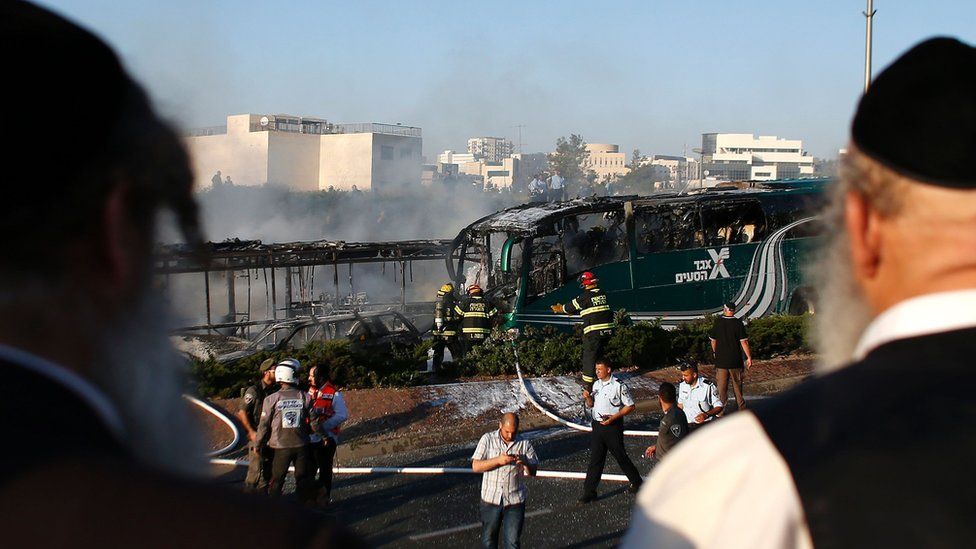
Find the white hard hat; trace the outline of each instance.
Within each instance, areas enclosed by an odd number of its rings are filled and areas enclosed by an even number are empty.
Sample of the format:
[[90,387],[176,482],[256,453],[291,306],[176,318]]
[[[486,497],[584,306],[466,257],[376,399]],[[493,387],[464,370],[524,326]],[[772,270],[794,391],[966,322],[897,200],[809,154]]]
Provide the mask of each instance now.
[[296,380],[295,369],[287,365],[279,364],[275,369],[275,380],[280,383],[295,384]]
[[293,358],[286,358],[278,362],[278,366],[284,366],[292,368],[297,373],[301,368],[300,362]]

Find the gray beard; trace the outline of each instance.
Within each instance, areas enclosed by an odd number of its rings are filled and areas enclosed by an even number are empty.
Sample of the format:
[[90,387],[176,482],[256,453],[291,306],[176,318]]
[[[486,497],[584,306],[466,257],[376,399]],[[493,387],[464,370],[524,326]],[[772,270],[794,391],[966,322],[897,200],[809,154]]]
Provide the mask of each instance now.
[[116,406],[122,418],[129,447],[138,460],[172,473],[201,477],[206,471],[205,451],[198,422],[193,417],[189,404],[182,397],[188,386],[187,362],[173,348],[167,336],[168,311],[159,297],[147,292],[125,317],[104,332],[100,340],[95,381]]
[[851,257],[848,242],[842,226],[828,237],[829,241],[809,270],[818,292],[813,328],[813,342],[818,354],[818,368],[822,373],[836,370],[852,362],[857,344],[872,319],[869,306],[856,283],[851,265]]

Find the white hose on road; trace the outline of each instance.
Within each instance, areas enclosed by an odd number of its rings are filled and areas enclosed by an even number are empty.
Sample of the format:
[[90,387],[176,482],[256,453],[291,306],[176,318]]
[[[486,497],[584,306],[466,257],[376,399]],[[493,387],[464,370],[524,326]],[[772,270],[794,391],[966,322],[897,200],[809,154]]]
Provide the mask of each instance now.
[[[436,467],[333,467],[333,474],[407,474],[430,475],[453,474],[479,474],[468,468]],[[536,476],[542,478],[585,479],[587,473],[581,472],[538,470]],[[221,459],[210,459],[211,464],[237,466],[247,466],[249,462],[245,460]],[[618,474],[603,474],[600,480],[616,482],[630,482],[625,475]],[[293,471],[293,466],[288,470]]]
[[183,398],[202,408],[202,409],[215,416],[230,428],[233,434],[233,439],[230,444],[220,449],[206,453],[206,457],[211,457],[223,455],[236,449],[241,440],[241,434],[239,429],[235,423],[222,412],[206,402],[190,395],[184,394]]
[[[515,363],[517,375],[523,392],[531,403],[539,410],[548,417],[569,428],[581,431],[588,432],[592,432],[592,427],[574,422],[561,417],[551,412],[540,404],[528,389],[526,382],[521,373],[517,349],[513,346],[513,351],[515,354]],[[657,437],[659,433],[658,431],[647,431],[625,430],[624,436],[634,436]]]

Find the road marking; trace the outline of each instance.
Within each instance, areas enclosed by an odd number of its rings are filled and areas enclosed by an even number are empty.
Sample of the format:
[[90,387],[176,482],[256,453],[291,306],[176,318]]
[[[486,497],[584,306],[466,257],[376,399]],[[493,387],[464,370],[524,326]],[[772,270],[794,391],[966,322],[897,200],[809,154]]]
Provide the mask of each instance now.
[[[479,522],[426,533],[409,536],[410,541],[418,541],[465,531],[481,528],[482,524]],[[528,518],[545,514],[551,513],[552,509],[539,509],[525,514],[525,518]]]

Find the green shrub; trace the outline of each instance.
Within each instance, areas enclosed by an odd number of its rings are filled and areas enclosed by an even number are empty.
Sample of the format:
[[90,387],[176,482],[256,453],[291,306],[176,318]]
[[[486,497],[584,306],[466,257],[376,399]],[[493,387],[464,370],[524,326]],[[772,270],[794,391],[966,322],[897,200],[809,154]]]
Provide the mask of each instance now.
[[203,361],[191,360],[191,374],[196,381],[198,394],[207,397],[231,398],[240,396],[242,390],[252,384],[257,377],[258,371],[258,366],[242,362],[229,366],[220,364],[213,357]]
[[709,337],[714,319],[709,317],[678,325],[670,333],[672,346],[673,360],[681,359],[693,362],[711,362],[713,358]]
[[673,362],[671,337],[668,331],[662,328],[659,321],[649,322],[641,322],[620,325],[608,342],[605,352],[607,357],[619,366],[637,366],[647,369],[656,369],[667,365]]
[[754,320],[747,327],[750,347],[754,358],[770,358],[798,352],[812,352],[812,346],[809,339],[809,327],[812,317],[809,313],[802,315],[775,315]]
[[424,343],[409,347],[396,347],[389,353],[355,353],[351,349],[347,340],[312,342],[301,349],[287,352],[262,352],[246,358],[230,366],[219,364],[213,359],[192,362],[191,371],[196,381],[199,394],[209,397],[231,398],[239,396],[241,391],[257,379],[261,362],[270,357],[277,361],[292,356],[301,362],[305,374],[311,366],[328,366],[331,380],[339,386],[351,388],[366,388],[386,386],[406,386],[419,384],[427,380],[423,371],[430,343]]
[[[431,343],[395,348],[389,353],[354,353],[346,341],[312,342],[299,351],[257,354],[231,366],[221,365],[214,360],[194,361],[192,367],[199,393],[205,396],[236,397],[257,378],[260,362],[269,357],[279,360],[289,355],[298,359],[305,367],[327,365],[333,382],[348,388],[395,387],[421,384],[428,380],[424,368]],[[624,310],[616,312],[618,328],[607,344],[605,355],[619,365],[655,369],[673,364],[679,359],[708,364],[714,361],[709,339],[714,318],[706,318],[682,324],[670,331],[664,329],[659,322],[632,322]],[[529,327],[522,331],[516,344],[522,372],[531,375],[560,375],[578,372],[582,350],[581,329],[568,334],[548,326],[541,329]],[[752,321],[747,327],[753,358],[768,358],[796,352],[809,352],[811,348],[807,335],[811,315],[797,316],[776,315]],[[484,343],[474,348],[462,359],[444,363],[440,375],[450,377],[513,375],[515,371],[515,354],[510,336],[497,328]]]

